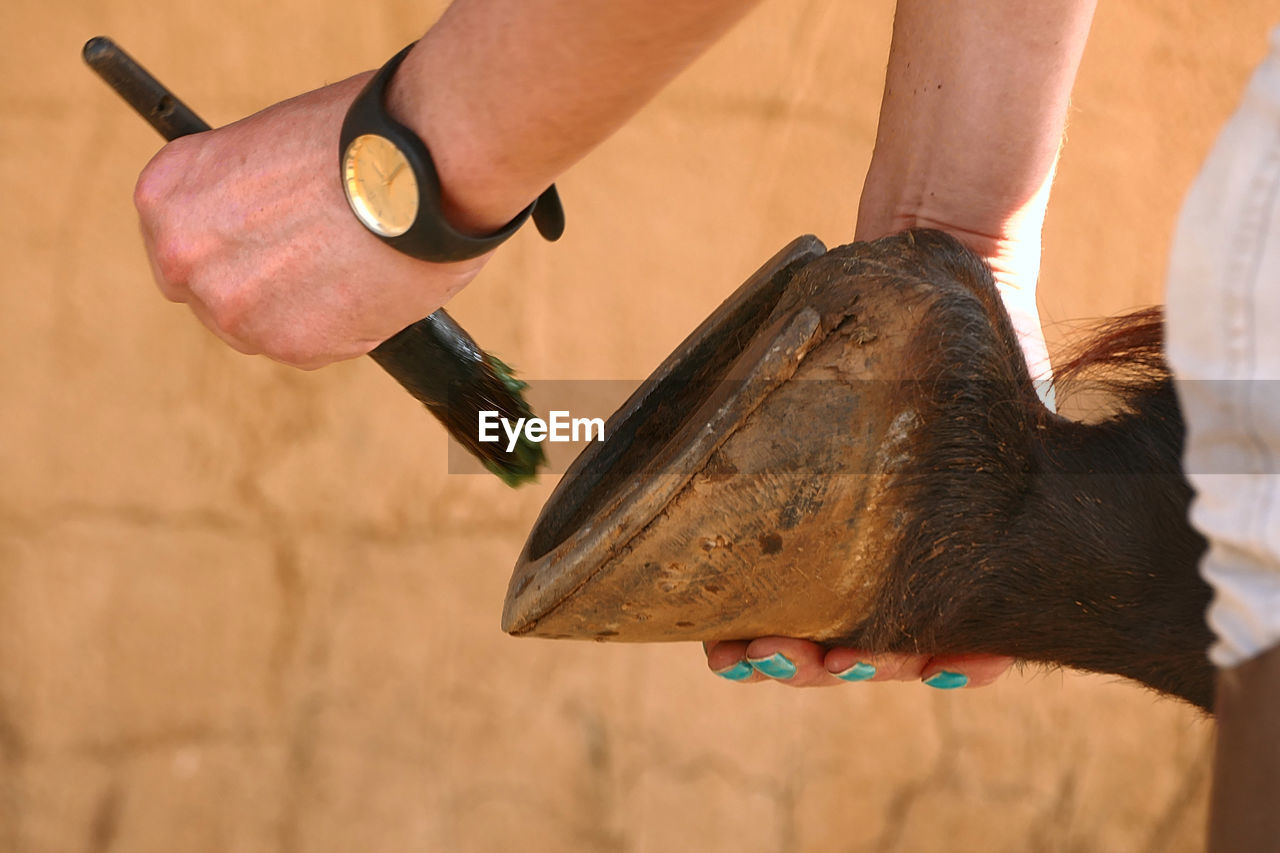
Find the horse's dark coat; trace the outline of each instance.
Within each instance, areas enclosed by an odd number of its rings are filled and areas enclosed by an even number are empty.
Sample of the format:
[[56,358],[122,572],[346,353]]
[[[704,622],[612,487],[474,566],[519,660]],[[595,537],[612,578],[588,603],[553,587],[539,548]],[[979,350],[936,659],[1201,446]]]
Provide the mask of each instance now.
[[1161,313],[1154,308],[1109,321],[1056,373],[1060,399],[1073,384],[1105,389],[1115,405],[1112,415],[1088,424],[1051,414],[1039,401],[989,271],[970,251],[940,232],[914,231],[855,249],[858,264],[883,264],[936,289],[913,346],[913,374],[930,379],[913,383],[918,418],[926,427],[914,431],[911,467],[900,478],[906,504],[896,557],[881,583],[874,614],[849,640],[864,648],[933,653],[993,653],[1126,676],[1209,710],[1213,696],[1213,670],[1205,654],[1211,638],[1203,616],[1211,593],[1196,571],[1205,543],[1187,521],[1191,489],[1179,469],[1184,429],[1162,347]]

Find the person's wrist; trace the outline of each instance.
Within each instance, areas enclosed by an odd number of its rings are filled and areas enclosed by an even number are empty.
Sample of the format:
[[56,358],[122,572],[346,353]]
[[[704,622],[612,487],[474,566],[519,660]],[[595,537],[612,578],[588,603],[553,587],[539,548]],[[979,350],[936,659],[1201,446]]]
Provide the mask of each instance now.
[[989,226],[971,222],[968,218],[917,208],[899,208],[880,214],[860,215],[855,233],[856,240],[872,240],[911,228],[929,228],[943,231],[951,235],[984,259],[992,269],[998,283],[1011,290],[1034,295],[1039,271],[1041,249],[1040,222],[1022,224],[1016,228],[997,222]]
[[871,240],[911,228],[930,228],[944,231],[957,239],[986,262],[991,269],[996,285],[1019,340],[1033,378],[1048,378],[1051,374],[1051,366],[1038,312],[1036,293],[1041,254],[1040,216],[1033,216],[1024,210],[1023,215],[988,227],[977,225],[963,217],[925,209],[921,206],[880,203],[864,195],[855,235],[856,240]]
[[859,205],[855,237],[859,240],[873,239],[914,227],[939,229],[952,235],[987,262],[1003,292],[1027,294],[1033,305],[1040,264],[1042,230],[1054,170],[1050,169],[1030,197],[1005,197],[963,178],[933,177],[934,169],[917,163],[894,147],[885,151],[878,145],[867,174]]
[[482,118],[469,110],[464,91],[450,75],[450,63],[441,63],[427,37],[411,50],[389,83],[386,106],[389,114],[416,133],[429,150],[441,185],[443,211],[447,221],[461,232],[482,235],[498,230],[523,210],[545,187],[528,186],[513,170],[483,126]]

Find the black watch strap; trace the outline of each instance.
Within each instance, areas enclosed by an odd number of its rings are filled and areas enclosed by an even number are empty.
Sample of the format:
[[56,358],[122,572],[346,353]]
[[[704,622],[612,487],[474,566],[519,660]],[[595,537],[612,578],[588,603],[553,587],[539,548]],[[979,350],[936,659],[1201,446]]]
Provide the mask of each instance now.
[[428,261],[447,262],[467,260],[487,253],[509,238],[532,216],[540,234],[549,241],[557,240],[563,233],[565,222],[564,212],[554,184],[504,226],[491,234],[478,236],[458,231],[445,218],[442,209],[442,187],[431,156],[424,142],[410,129],[390,116],[385,109],[386,91],[392,76],[414,44],[410,44],[389,60],[374,76],[354,100],[346,115],[340,134],[339,155],[340,161],[353,140],[364,134],[376,134],[389,140],[404,154],[418,181],[419,203],[415,220],[405,233],[393,237],[377,235],[382,240],[403,253]]

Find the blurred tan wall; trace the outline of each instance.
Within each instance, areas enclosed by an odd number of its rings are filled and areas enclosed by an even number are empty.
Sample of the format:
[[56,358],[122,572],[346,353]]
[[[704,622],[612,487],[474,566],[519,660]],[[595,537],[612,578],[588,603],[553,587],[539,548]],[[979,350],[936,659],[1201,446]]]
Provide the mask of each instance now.
[[[216,124],[381,62],[438,15],[440,2],[186,2],[6,0],[0,70],[0,237],[0,851],[969,851],[1198,851],[1207,788],[1210,727],[1190,710],[1113,679],[1028,671],[987,690],[942,694],[911,684],[805,691],[729,685],[708,674],[697,647],[613,647],[508,639],[496,624],[509,570],[552,481],[511,493],[495,479],[446,474],[443,432],[366,359],[307,375],[228,351],[152,289],[129,200],[134,177],[159,142],[78,63],[83,40],[111,33]],[[889,0],[769,1],[631,124],[562,180],[570,231],[555,248],[523,233],[452,307],[474,334],[535,378],[642,378],[726,294],[789,237],[812,231],[833,245],[848,238],[873,136],[892,11]],[[1278,0],[1103,2],[1084,64],[1047,234],[1041,305],[1050,320],[1070,321],[1158,300],[1168,236],[1180,197],[1280,15]]]

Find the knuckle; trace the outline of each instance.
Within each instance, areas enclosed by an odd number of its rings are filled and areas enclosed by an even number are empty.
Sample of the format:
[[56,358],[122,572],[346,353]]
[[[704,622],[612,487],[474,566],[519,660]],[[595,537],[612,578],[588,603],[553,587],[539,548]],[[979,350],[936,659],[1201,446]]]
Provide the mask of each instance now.
[[324,366],[324,362],[319,359],[315,354],[305,348],[288,345],[273,344],[263,348],[263,354],[277,362],[295,368],[305,370],[314,370]]
[[183,235],[181,225],[172,214],[168,170],[163,164],[164,148],[141,173],[135,186],[133,198],[138,214],[144,240],[157,283],[166,297],[175,301],[183,301],[184,292],[195,267],[194,248]]
[[165,296],[174,301],[181,301],[187,285],[192,276],[193,264],[189,253],[181,242],[171,231],[162,230],[155,233],[150,241],[149,248],[157,283]]
[[135,186],[133,196],[134,205],[144,222],[144,226],[158,218],[169,194],[169,149],[166,145],[148,163],[141,172]]
[[249,343],[253,343],[252,324],[254,316],[254,307],[252,295],[246,287],[212,287],[203,297],[211,322],[224,334]]
[[154,218],[154,213],[160,204],[161,192],[152,166],[148,165],[140,174],[133,191],[133,203],[145,226]]
[[271,335],[269,339],[261,342],[262,354],[275,361],[298,369],[311,370],[324,366],[327,362],[320,350],[318,343],[304,331],[289,330]]

